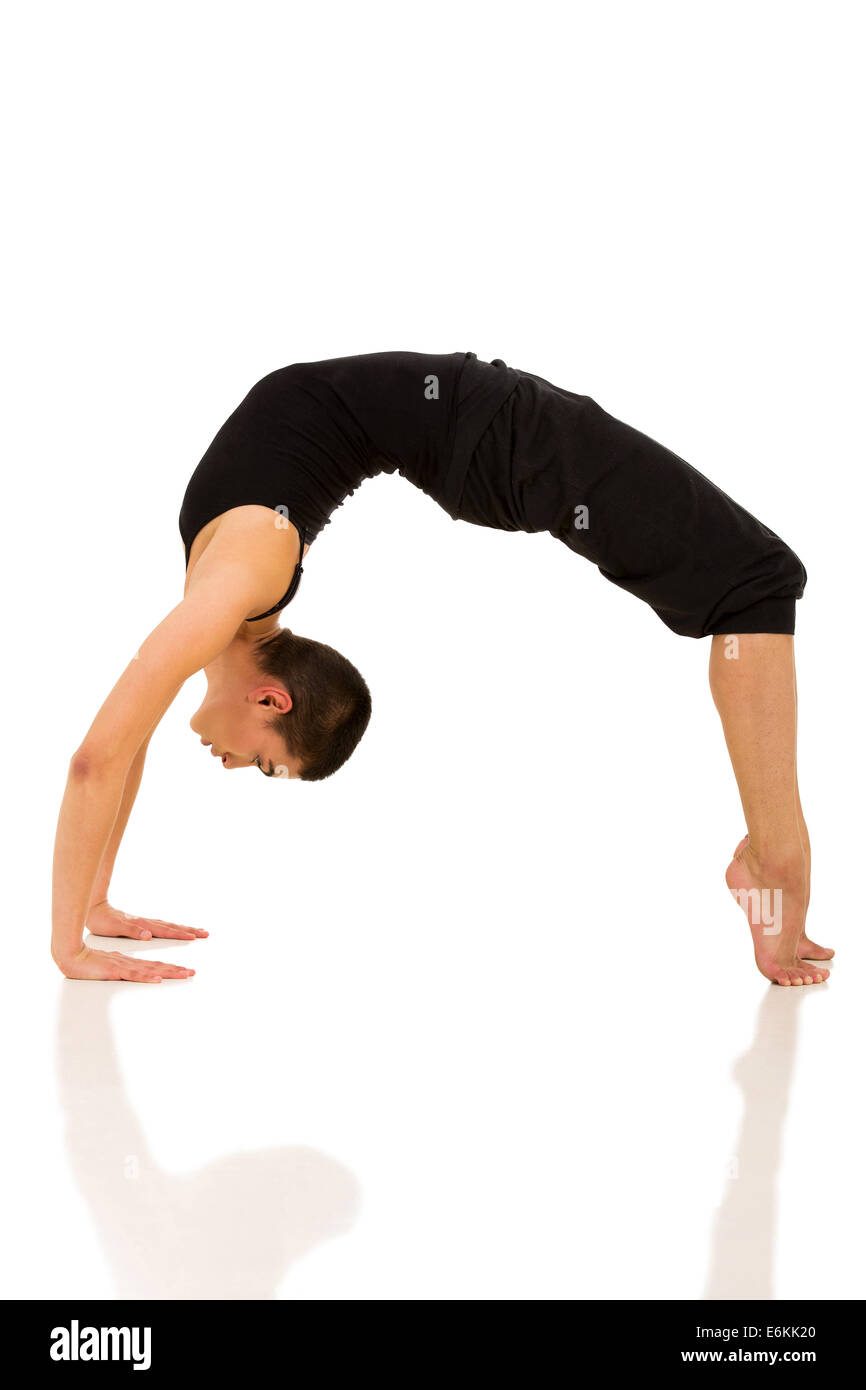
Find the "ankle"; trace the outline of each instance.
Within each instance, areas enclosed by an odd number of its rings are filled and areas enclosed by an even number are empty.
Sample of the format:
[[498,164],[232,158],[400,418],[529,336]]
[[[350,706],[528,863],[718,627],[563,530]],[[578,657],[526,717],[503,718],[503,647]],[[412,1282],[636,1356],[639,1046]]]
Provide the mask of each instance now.
[[804,852],[800,842],[754,844],[752,836],[743,851],[743,857],[761,880],[793,889],[805,885],[806,875],[806,864]]

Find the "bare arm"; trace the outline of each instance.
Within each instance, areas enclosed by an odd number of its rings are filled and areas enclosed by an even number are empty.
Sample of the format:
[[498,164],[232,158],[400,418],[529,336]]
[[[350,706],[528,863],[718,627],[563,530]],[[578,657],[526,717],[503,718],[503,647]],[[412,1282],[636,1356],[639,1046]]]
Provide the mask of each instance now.
[[[257,581],[245,564],[228,563],[215,568],[197,583],[142,644],[101,707],[86,736],[71,761],[55,838],[52,920],[52,956],[64,974],[74,978],[151,979],[186,976],[187,970],[157,962],[137,960],[114,953],[88,951],[83,944],[83,928],[104,865],[110,869],[137,791],[147,740],[187,678],[216,657],[230,641],[257,597]],[[135,775],[132,769],[140,754],[141,763]]]
[[58,821],[54,851],[51,949],[54,960],[65,974],[74,975],[87,956],[83,943],[83,932],[89,903],[97,872],[120,809],[127,769],[119,764],[89,762],[86,754],[79,751],[71,761]]
[[143,742],[133,760],[126,778],[119,811],[105,849],[91,893],[86,918],[86,926],[94,935],[109,937],[127,937],[140,940],[161,937],[188,941],[209,936],[207,931],[159,919],[133,915],[118,909],[109,902],[108,897],[115,862],[141,782],[151,735],[149,734]]
[[98,906],[107,900],[110,883],[116,858],[141,782],[150,735],[148,735],[143,742],[133,760],[126,777],[120,807],[100,864],[90,897],[90,909]]

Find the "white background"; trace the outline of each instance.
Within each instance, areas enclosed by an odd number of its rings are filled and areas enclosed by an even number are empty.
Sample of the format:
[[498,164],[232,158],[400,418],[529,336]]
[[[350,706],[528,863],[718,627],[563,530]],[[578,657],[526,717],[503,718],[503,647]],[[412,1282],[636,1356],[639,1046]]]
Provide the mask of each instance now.
[[[864,1297],[862,849],[863,357],[862,9],[855,4],[753,3],[117,4],[22,5],[6,15],[1,73],[3,153],[4,972],[3,1293],[8,1297],[269,1297],[305,1299]],[[458,523],[398,476],[370,480],[338,511],[310,554],[290,626],[344,650],[371,684],[375,716],[356,754],[335,778],[310,786],[225,773],[187,728],[205,681],[192,679],[158,730],[110,895],[117,906],[208,927],[210,940],[154,952],[197,967],[193,981],[155,987],[64,982],[48,956],[51,852],[68,760],[131,653],[181,596],[184,563],[176,516],[188,477],[218,427],[258,377],[292,361],[392,349],[494,356],[583,394],[687,458],[792,544],[810,573],[797,618],[802,794],[815,848],[811,934],[839,949],[828,985],[784,991],[762,980],[722,874],[744,823],[705,676],[710,644],[682,638],[551,537],[504,534]]]

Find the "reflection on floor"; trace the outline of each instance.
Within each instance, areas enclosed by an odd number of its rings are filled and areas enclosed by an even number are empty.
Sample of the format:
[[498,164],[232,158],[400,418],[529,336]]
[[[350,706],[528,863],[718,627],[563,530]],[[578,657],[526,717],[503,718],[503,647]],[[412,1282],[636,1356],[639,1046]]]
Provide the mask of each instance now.
[[726,1191],[716,1219],[704,1299],[772,1299],[774,1246],[777,1214],[777,1185],[784,1126],[793,1070],[799,1012],[806,990],[768,988],[758,1011],[754,1038],[748,1051],[734,1064],[733,1077],[742,1088],[744,1105],[738,1140],[734,1146]]
[[70,1166],[88,1206],[115,1279],[117,1298],[272,1299],[288,1268],[321,1242],[345,1232],[353,1224],[360,1191],[353,1175],[338,1162],[309,1148],[290,1147],[232,1154],[186,1176],[162,1172],[155,1162],[140,1123],[125,1094],[109,1020],[110,1002],[125,984],[90,985],[67,981],[62,987],[57,1040],[57,1065]]

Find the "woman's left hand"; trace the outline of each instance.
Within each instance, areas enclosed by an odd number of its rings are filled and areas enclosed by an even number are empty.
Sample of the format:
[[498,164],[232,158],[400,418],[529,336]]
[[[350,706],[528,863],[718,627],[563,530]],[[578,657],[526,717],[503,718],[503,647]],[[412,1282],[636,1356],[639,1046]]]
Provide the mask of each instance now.
[[89,908],[86,919],[86,928],[95,935],[109,937],[126,937],[141,940],[156,938],[170,938],[182,940],[205,938],[209,935],[207,931],[157,919],[134,916],[114,908],[106,900]]

